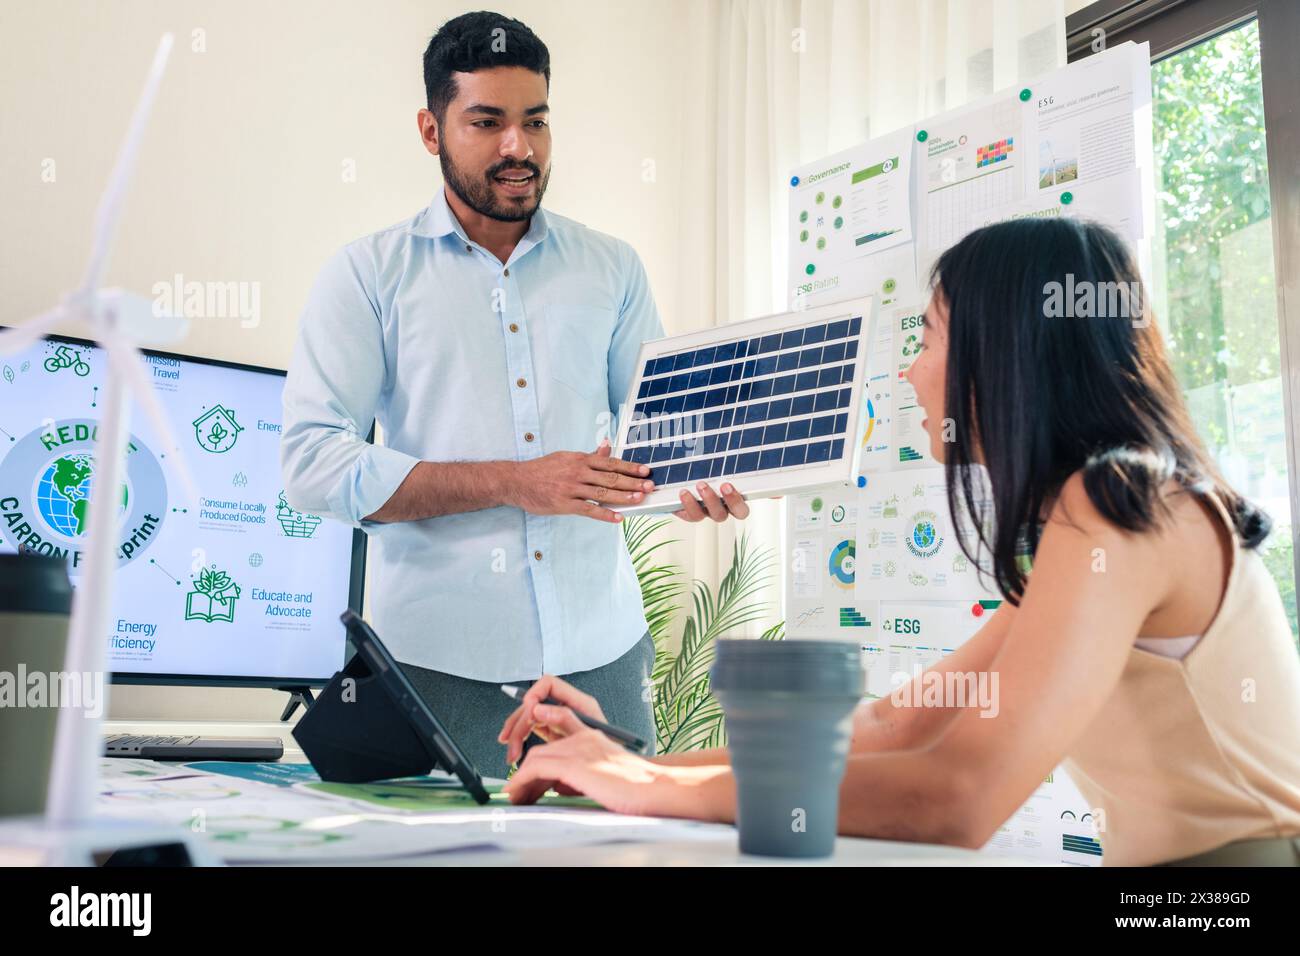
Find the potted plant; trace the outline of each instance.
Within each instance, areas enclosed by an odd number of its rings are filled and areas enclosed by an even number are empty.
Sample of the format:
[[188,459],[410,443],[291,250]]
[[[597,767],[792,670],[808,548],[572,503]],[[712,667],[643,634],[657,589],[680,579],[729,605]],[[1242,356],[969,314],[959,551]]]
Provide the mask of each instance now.
[[[646,617],[656,649],[652,689],[658,753],[671,753],[726,745],[725,724],[720,705],[708,687],[716,639],[764,616],[767,604],[755,598],[772,574],[772,556],[769,550],[752,551],[744,534],[733,546],[731,567],[715,591],[699,579],[691,582],[692,611],[683,624],[680,647],[675,653],[671,647],[671,631],[680,607],[678,600],[688,589],[682,570],[674,564],[656,564],[656,552],[673,541],[650,541],[657,531],[672,522],[668,519],[634,515],[623,522],[625,539],[641,588]],[[764,631],[760,639],[779,640],[784,636],[783,620]]]

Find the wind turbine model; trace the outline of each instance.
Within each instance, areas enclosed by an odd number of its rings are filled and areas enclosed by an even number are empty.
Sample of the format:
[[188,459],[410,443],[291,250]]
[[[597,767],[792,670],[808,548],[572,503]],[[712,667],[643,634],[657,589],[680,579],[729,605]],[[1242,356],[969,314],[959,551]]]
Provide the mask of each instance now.
[[[53,309],[0,334],[0,356],[28,348],[60,322],[82,320],[106,352],[108,364],[94,454],[95,476],[90,488],[84,569],[74,595],[64,670],[83,675],[104,675],[113,581],[117,563],[114,545],[118,515],[113,494],[122,484],[129,417],[129,398],[135,398],[170,451],[179,449],[144,369],[136,343],[163,344],[182,339],[189,326],[184,318],[156,315],[150,298],[120,290],[100,288],[136,155],[174,42],[170,32],[162,37],[96,214],[90,260],[81,285]],[[190,863],[207,862],[208,856],[194,845],[184,830],[92,817],[102,745],[101,721],[107,700],[93,717],[83,703],[61,702],[44,820],[18,819],[0,824],[0,856],[7,846],[26,849],[45,864],[86,865],[114,851],[166,846],[188,852]],[[196,485],[182,455],[173,456],[187,498],[197,499]]]

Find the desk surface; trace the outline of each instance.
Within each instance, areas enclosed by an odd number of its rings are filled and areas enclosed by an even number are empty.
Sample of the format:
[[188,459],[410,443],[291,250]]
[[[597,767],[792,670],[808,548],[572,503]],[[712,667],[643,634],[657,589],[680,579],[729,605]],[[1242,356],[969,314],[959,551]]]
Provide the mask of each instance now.
[[840,837],[837,841],[833,857],[816,860],[793,860],[739,854],[735,843],[703,843],[676,841],[617,844],[496,852],[489,851],[460,853],[386,861],[385,865],[520,866],[592,866],[649,867],[722,866],[1042,866],[1040,861],[993,856],[983,852],[943,846]]
[[[1003,866],[1042,865],[1040,861],[1007,857],[955,847],[840,837],[832,858],[808,861],[740,855],[734,840],[672,840],[569,846],[533,846],[514,849],[475,848],[385,859],[352,859],[340,862],[347,864],[490,866],[720,866],[823,865],[908,866]],[[306,760],[291,735],[292,723],[239,721],[215,722],[133,721],[105,721],[104,732],[153,734],[280,737],[285,743],[284,763],[302,763]],[[477,808],[456,813],[491,818],[501,808]]]

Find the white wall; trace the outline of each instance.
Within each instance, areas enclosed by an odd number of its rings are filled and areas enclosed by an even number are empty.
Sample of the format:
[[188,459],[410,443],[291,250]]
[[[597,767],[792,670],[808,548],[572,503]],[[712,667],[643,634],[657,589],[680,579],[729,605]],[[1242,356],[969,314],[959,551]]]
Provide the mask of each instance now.
[[[283,369],[288,362],[305,294],[323,260],[343,242],[407,217],[428,203],[441,181],[437,162],[420,145],[414,116],[424,101],[420,56],[431,35],[445,19],[484,6],[525,20],[551,49],[554,168],[545,206],[630,241],[642,256],[670,333],[699,324],[680,308],[697,276],[679,274],[680,249],[702,225],[712,171],[685,131],[701,126],[697,83],[711,56],[696,29],[698,0],[540,0],[466,4],[432,0],[44,0],[0,7],[0,322],[11,325],[49,307],[79,278],[87,255],[91,219],[158,37],[170,29],[178,41],[147,137],[107,281],[142,293],[180,273],[187,281],[256,282],[260,287],[261,325],[243,329],[237,319],[200,319],[177,351]],[[113,716],[274,718],[284,698],[275,692],[122,687],[114,691]],[[355,162],[356,182],[343,181],[347,161]],[[42,181],[47,160],[53,160],[54,182]],[[654,162],[654,181],[644,178],[646,159]]]

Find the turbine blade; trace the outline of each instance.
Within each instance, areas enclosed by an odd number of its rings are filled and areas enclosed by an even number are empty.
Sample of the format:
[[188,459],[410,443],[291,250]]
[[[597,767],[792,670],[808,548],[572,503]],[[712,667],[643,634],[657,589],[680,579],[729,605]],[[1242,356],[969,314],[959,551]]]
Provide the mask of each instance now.
[[170,457],[189,503],[196,503],[199,497],[196,483],[185,456],[175,437],[146,374],[141,354],[129,340],[103,323],[100,328],[100,340],[116,373],[120,375],[131,397],[135,399],[150,421]]
[[84,295],[91,295],[99,286],[103,278],[126,190],[135,167],[138,148],[150,115],[173,44],[173,34],[167,33],[161,37],[141,94],[138,100],[112,172],[97,209],[93,237],[91,255],[79,292]]
[[0,355],[14,354],[27,348],[39,340],[51,329],[61,322],[73,317],[71,312],[63,306],[59,306],[54,309],[30,319],[21,325],[0,331]]

